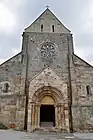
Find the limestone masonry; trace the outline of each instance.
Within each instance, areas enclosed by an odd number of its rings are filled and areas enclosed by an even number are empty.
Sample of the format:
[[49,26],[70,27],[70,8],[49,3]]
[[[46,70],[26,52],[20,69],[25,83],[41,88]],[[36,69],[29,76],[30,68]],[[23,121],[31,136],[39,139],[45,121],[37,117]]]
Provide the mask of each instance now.
[[93,131],[93,66],[92,66],[74,54],[73,42],[73,38],[70,30],[67,29],[48,8],[29,26],[29,27],[25,29],[23,33],[22,50],[20,53],[0,65],[0,122],[11,128],[11,127],[20,130],[24,129],[30,132],[34,130],[47,128],[59,131],[71,132],[76,131],[82,131],[89,132]]

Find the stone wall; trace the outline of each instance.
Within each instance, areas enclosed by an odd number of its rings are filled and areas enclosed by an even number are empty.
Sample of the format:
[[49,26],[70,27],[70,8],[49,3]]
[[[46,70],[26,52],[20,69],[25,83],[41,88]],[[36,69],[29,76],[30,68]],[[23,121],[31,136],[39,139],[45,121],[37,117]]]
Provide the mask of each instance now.
[[[11,128],[11,127],[23,129],[24,124],[25,106],[24,86],[25,79],[22,75],[22,65],[23,67],[22,60],[22,53],[20,53],[15,56],[11,58],[7,61],[0,65],[0,122],[6,125]],[[8,87],[5,86],[7,83]]]
[[[86,62],[84,61],[80,58],[75,55],[74,58],[75,69],[76,79],[76,84],[77,88],[76,86],[77,90],[78,102],[79,105],[92,105],[93,99],[93,67]],[[86,86],[89,85],[91,90],[90,89],[90,94],[87,94]]]
[[0,123],[6,124],[5,125],[9,128],[13,128],[21,130],[22,129],[23,131],[24,123],[25,107],[25,96],[10,95],[6,95],[4,96],[0,96]]
[[[74,103],[72,106],[73,117],[73,121],[74,131],[84,131],[86,132],[93,131],[93,67],[89,64],[80,58],[78,56],[74,55],[74,63],[75,69],[76,79],[75,83],[76,81],[77,97],[77,102],[76,106]],[[87,94],[86,87],[88,85],[90,85],[91,91],[91,93],[89,94]]]
[[21,60],[21,53],[18,54],[4,63],[0,65],[0,95],[2,94],[6,94],[3,92],[4,88],[4,84],[7,83],[9,84],[8,90],[7,94],[16,94],[14,93],[18,94],[20,93],[20,89],[18,88],[20,88],[21,80],[21,71],[22,67]]
[[81,132],[93,132],[93,105],[87,106],[88,105],[83,105],[81,106],[74,106],[72,107],[73,117],[73,123],[74,131]]
[[[67,36],[69,36],[70,40],[69,39],[70,52],[72,55],[73,49],[72,38],[71,34],[66,34],[62,33],[64,34],[54,33],[56,34],[50,33],[51,34],[45,33],[37,33],[33,32],[31,33],[24,33],[23,38],[24,41],[23,46],[23,53],[24,55],[28,53],[28,79],[29,79],[33,78],[36,74],[40,72],[48,66],[54,69],[57,74],[61,77],[65,77],[64,78],[67,82],[68,78],[68,62],[67,58],[68,50],[68,45]],[[48,61],[44,60],[41,56],[40,50],[42,45],[45,42],[52,42],[55,46],[57,52],[55,58],[52,59],[51,63]],[[26,57],[25,56],[24,59],[24,63],[26,59]]]

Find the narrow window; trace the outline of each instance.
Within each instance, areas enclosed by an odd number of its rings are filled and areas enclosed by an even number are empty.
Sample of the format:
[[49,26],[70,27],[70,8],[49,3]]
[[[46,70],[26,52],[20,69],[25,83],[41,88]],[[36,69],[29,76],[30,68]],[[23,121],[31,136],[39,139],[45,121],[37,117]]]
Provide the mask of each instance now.
[[23,63],[24,57],[23,53],[21,56],[21,63]]
[[10,84],[6,83],[4,85],[4,90],[2,91],[7,92],[9,91],[9,85]]
[[54,32],[54,25],[52,25],[52,32]]
[[90,95],[91,93],[90,85],[87,85],[86,87],[87,95]]
[[41,32],[43,32],[43,23],[41,26]]

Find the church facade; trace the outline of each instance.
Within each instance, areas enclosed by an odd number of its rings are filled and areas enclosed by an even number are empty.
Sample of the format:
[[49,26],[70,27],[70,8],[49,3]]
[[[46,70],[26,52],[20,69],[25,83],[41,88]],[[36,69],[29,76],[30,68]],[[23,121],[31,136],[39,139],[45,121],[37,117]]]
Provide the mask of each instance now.
[[34,130],[49,128],[57,131],[70,132],[81,131],[85,131],[89,132],[93,131],[93,67],[89,64],[76,55],[74,54],[73,39],[71,31],[66,28],[51,11],[47,8],[30,26],[25,29],[22,36],[23,37],[22,44],[22,51],[2,64],[0,66],[0,122],[10,128],[14,128],[19,130],[24,129],[30,132]]

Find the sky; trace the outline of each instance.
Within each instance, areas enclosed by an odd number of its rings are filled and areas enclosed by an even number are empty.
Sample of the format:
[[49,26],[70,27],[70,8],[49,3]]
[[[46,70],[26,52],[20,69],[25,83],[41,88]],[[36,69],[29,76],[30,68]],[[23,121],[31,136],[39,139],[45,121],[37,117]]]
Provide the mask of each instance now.
[[93,0],[54,0],[5,0],[0,0],[0,64],[6,60],[10,58],[21,51],[22,43],[22,34],[25,28],[29,25],[45,10],[47,5],[50,6],[50,10],[54,13],[67,28],[70,29],[73,35],[74,45],[74,50],[77,55],[82,58],[89,63],[93,65]]

